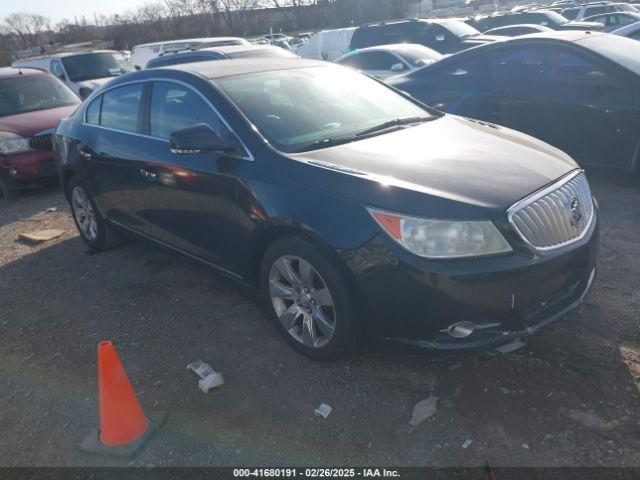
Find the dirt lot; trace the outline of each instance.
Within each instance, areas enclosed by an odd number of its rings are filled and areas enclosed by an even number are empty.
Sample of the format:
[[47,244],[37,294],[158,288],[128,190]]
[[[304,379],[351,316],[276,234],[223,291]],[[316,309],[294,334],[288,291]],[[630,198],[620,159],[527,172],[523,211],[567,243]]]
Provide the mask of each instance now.
[[[640,185],[603,175],[591,180],[601,205],[602,242],[599,278],[585,305],[563,321],[537,334],[523,350],[489,359],[479,357],[437,358],[418,354],[363,351],[335,364],[318,364],[299,356],[283,342],[260,310],[255,294],[200,267],[135,242],[105,254],[89,255],[75,231],[65,201],[56,189],[38,190],[0,205],[0,466],[61,465],[127,465],[126,461],[108,459],[81,452],[76,446],[97,423],[96,344],[113,338],[144,408],[166,410],[169,416],[163,428],[130,465],[451,465],[640,466],[640,371],[639,286]],[[224,373],[228,384],[205,395],[197,388],[197,377],[185,365],[200,358]],[[17,241],[18,233],[46,227],[67,229],[61,238],[37,247]],[[439,397],[435,415],[411,431],[408,424],[414,404],[430,395]],[[326,420],[313,415],[313,409],[324,401],[335,409]]]

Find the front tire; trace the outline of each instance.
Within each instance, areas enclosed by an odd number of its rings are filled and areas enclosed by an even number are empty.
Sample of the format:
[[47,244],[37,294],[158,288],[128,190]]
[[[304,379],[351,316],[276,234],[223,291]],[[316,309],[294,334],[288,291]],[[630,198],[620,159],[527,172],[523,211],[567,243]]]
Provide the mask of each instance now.
[[261,267],[261,291],[268,311],[276,327],[294,349],[313,359],[323,361],[332,360],[352,350],[357,342],[357,307],[353,290],[346,279],[338,264],[327,251],[304,239],[292,235],[278,240],[270,246],[264,256]]
[[95,252],[104,251],[115,247],[122,243],[122,237],[100,214],[91,195],[85,185],[78,176],[74,176],[68,184],[67,191],[73,217],[80,236],[90,249]]

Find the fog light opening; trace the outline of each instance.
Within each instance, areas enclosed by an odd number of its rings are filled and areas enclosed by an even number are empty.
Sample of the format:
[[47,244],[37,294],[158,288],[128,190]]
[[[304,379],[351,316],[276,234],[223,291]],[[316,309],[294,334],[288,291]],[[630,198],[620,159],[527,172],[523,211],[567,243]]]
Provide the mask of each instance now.
[[464,338],[470,336],[474,332],[476,328],[475,324],[467,321],[460,322],[450,325],[447,331],[450,336],[456,338]]

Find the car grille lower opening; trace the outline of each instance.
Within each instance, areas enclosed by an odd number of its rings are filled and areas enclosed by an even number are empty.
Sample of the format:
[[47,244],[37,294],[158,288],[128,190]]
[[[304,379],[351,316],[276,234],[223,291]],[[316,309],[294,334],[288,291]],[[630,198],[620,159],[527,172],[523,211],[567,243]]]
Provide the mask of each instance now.
[[52,151],[52,136],[49,132],[45,134],[36,135],[30,138],[29,138],[28,142],[30,147],[35,150],[46,151]]
[[591,192],[585,173],[581,171],[575,173],[546,189],[514,205],[508,212],[509,221],[524,241],[537,250],[548,250],[555,249],[579,240],[586,234],[592,222],[594,215],[594,206]]

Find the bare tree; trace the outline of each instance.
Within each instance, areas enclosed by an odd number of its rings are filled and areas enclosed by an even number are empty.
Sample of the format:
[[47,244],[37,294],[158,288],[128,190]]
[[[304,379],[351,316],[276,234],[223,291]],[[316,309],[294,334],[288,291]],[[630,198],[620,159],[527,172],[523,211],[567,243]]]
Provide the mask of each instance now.
[[25,49],[37,44],[40,33],[46,29],[49,29],[49,19],[39,14],[19,13],[12,13],[5,19],[5,23],[19,38],[22,44]]
[[15,44],[14,40],[15,34],[12,33],[7,26],[0,24],[0,66],[9,65],[13,59],[13,56],[15,48]]
[[231,34],[246,34],[249,12],[257,8],[262,4],[261,0],[208,0],[211,10],[224,21]]

